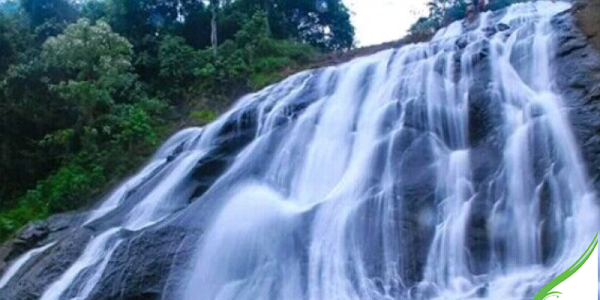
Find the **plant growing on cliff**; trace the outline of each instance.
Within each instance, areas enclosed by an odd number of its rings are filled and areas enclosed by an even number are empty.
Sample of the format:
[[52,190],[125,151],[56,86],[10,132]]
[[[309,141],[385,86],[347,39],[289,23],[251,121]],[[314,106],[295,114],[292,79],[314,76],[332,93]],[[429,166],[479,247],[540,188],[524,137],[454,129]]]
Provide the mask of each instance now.
[[[474,2],[470,0],[432,0],[427,3],[429,12],[428,16],[419,18],[417,22],[411,26],[410,31],[412,33],[432,33],[443,27],[448,25],[453,22],[465,18],[467,6]],[[487,9],[492,10],[497,10],[505,8],[516,3],[530,1],[528,0],[495,0],[489,2]]]
[[[60,0],[17,0],[0,5],[0,115],[0,174],[11,174],[0,179],[0,238],[6,237],[28,221],[45,217],[49,214],[79,208],[93,201],[96,193],[134,169],[151,153],[158,142],[185,120],[203,124],[213,119],[239,95],[275,82],[311,60],[317,51],[346,50],[354,45],[354,33],[347,9],[340,0],[324,0],[325,6],[315,6],[314,0],[289,1],[285,0],[253,0],[221,1],[216,20],[219,37],[216,58],[211,48],[211,11],[206,2],[197,0],[94,0],[79,2]],[[70,181],[79,183],[72,187],[64,183]]]

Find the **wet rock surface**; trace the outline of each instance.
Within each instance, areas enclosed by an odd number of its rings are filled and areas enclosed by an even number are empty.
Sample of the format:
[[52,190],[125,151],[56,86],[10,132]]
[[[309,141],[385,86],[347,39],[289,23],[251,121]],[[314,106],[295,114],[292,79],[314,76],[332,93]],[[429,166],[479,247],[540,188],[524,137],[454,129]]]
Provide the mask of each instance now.
[[76,258],[80,256],[85,246],[92,236],[92,232],[85,230],[71,230],[68,234],[63,237],[61,241],[41,255],[32,259],[15,275],[18,280],[11,280],[7,286],[0,292],[0,299],[9,299],[30,300],[39,299],[48,285],[59,278],[71,265]]
[[557,88],[561,91],[565,104],[569,109],[568,113],[572,124],[574,133],[581,147],[584,160],[597,191],[600,191],[600,52],[593,46],[590,36],[586,36],[575,24],[576,20],[570,12],[566,12],[554,18],[553,23],[558,37],[558,44],[557,55],[554,62]]
[[197,238],[201,235],[201,231],[191,231],[181,226],[168,226],[136,234],[127,240],[127,247],[119,247],[112,257],[102,278],[90,296],[90,300],[109,300],[113,299],[144,300],[160,299],[165,291],[178,287],[179,280],[189,269],[189,262],[194,254],[194,248]]
[[67,235],[70,229],[78,225],[85,213],[67,213],[51,216],[48,220],[32,222],[16,233],[14,238],[8,241],[0,247],[0,274],[5,271],[9,264],[11,262],[29,250],[40,247],[53,241],[59,240]]

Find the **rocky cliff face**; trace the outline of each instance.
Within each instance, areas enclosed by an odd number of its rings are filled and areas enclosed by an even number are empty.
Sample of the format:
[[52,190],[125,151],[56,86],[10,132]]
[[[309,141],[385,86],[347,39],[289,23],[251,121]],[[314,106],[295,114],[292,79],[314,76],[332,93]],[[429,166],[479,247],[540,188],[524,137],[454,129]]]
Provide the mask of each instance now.
[[[179,280],[189,268],[188,263],[193,252],[197,238],[202,235],[202,228],[192,227],[175,220],[169,220],[167,225],[147,229],[140,233],[126,232],[127,247],[119,247],[113,255],[97,287],[90,295],[91,300],[146,300],[161,299],[161,295],[178,288]],[[554,17],[553,24],[558,35],[559,46],[554,62],[556,69],[557,87],[564,96],[576,137],[582,148],[583,155],[596,188],[600,193],[600,53],[594,46],[596,34],[584,34],[576,24],[576,20],[570,11]],[[0,249],[0,271],[7,271],[7,265],[27,251],[57,241],[56,246],[43,255],[30,261],[14,275],[20,280],[13,280],[4,288],[0,290],[0,299],[38,300],[49,283],[56,280],[82,252],[89,239],[106,228],[109,224],[91,224],[80,227],[87,212],[56,216],[46,221],[33,223],[21,231],[15,238]],[[496,142],[497,134],[494,124],[499,123],[500,110],[489,104],[494,101],[487,91],[491,73],[487,62],[489,50],[483,46],[474,63],[475,84],[471,88],[469,115],[470,123],[470,143],[473,147],[472,160],[475,183],[480,186],[489,185],[491,177],[500,166],[499,158],[502,154]],[[237,121],[224,125],[218,135],[219,145],[196,166],[191,199],[195,199],[208,189],[230,164],[232,160],[255,136],[256,118],[250,109],[233,119]],[[432,205],[428,198],[433,187],[424,183],[409,191],[405,197],[419,199],[409,204],[402,219],[407,220],[403,227],[408,238],[401,242],[416,245],[427,245],[430,241],[422,238],[431,235],[430,228],[422,228],[410,221],[423,206]],[[475,201],[474,216],[470,222],[469,247],[475,255],[474,273],[485,273],[488,252],[479,249],[489,248],[486,231],[485,213],[490,210],[489,203]],[[422,267],[426,259],[424,251],[418,251],[419,247],[412,247],[413,251],[407,254],[406,260],[412,262],[405,271],[408,279],[413,282],[421,281]],[[417,120],[423,108],[417,106],[406,108],[408,126],[414,126],[414,133],[420,130],[418,121],[411,124],[411,117]],[[305,95],[306,102],[290,108],[289,117],[293,118],[313,100],[315,95]],[[403,155],[415,155],[414,172],[418,173],[419,158],[427,153],[407,153]],[[211,203],[206,203],[204,211],[210,216]],[[507,28],[491,28],[490,35]],[[546,237],[545,243],[552,242]],[[485,198],[485,193],[477,196]],[[201,219],[207,216],[194,216]],[[461,49],[460,41],[456,46]],[[71,294],[77,291],[66,291]]]
[[[587,163],[589,172],[597,191],[600,191],[600,57],[599,53],[600,35],[596,33],[594,28],[598,28],[598,19],[589,17],[600,13],[599,1],[590,1],[590,5],[580,4],[574,7],[575,19],[572,12],[566,12],[556,17],[552,22],[558,33],[558,47],[557,56],[554,61],[555,67],[557,88],[563,93],[566,104],[570,109],[570,118],[577,138],[582,148],[584,159]],[[582,32],[580,25],[587,33]]]
[[[161,295],[170,289],[177,287],[178,276],[185,274],[194,247],[198,238],[202,233],[202,228],[191,228],[173,221],[171,225],[147,229],[140,233],[125,233],[125,238],[129,240],[127,247],[121,247],[116,250],[96,291],[90,295],[90,299],[113,299],[146,300],[161,299]],[[47,221],[34,222],[26,227],[0,249],[0,257],[3,261],[1,267],[7,272],[9,264],[28,251],[57,241],[57,245],[40,256],[28,261],[26,266],[14,275],[20,280],[11,282],[0,291],[0,299],[10,299],[29,300],[39,299],[50,282],[56,281],[83,252],[86,245],[92,237],[97,235],[111,226],[110,222],[101,224],[92,223],[81,226],[89,212],[56,215]],[[193,194],[190,199],[200,197],[214,182],[229,164],[230,160],[254,137],[255,126],[250,116],[241,116],[238,120],[246,120],[241,123],[226,124],[218,135],[219,145],[213,149],[211,154],[198,162],[194,171]],[[127,212],[116,213],[113,219],[118,219],[119,215]],[[170,270],[182,270],[175,274]],[[173,160],[177,153],[177,149],[173,155]]]

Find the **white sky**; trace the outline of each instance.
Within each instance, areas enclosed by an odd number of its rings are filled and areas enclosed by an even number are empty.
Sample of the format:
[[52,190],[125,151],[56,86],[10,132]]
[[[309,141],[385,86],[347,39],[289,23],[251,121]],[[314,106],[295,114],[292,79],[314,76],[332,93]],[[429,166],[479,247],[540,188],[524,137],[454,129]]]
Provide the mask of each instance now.
[[426,4],[429,0],[343,0],[353,14],[352,21],[356,31],[357,46],[365,46],[377,44],[398,39],[404,36],[409,28],[418,18],[426,13]]

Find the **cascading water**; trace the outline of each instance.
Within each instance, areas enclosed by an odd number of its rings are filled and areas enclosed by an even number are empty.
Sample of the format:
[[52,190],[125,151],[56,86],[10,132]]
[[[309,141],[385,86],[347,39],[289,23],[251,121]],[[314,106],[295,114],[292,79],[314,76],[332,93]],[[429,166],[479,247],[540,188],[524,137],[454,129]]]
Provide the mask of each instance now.
[[[561,268],[552,262],[566,261],[582,250],[598,225],[598,215],[569,126],[562,113],[560,97],[553,91],[550,64],[553,46],[550,17],[568,8],[567,4],[540,3],[513,6],[499,21],[488,14],[481,15],[477,24],[456,23],[441,31],[430,44],[411,45],[316,73],[298,75],[298,87],[274,104],[258,97],[270,111],[260,113],[259,135],[236,162],[242,168],[257,158],[262,162],[250,178],[232,178],[229,184],[235,187],[201,241],[195,264],[183,299],[382,299],[413,298],[463,299],[467,298],[520,299],[527,296],[550,275]],[[469,120],[477,87],[486,89],[485,110],[494,109],[489,141],[481,142],[469,134],[476,120]],[[488,144],[499,163],[493,173],[482,175],[470,165],[479,150],[474,143]],[[285,107],[305,96],[300,92],[312,83],[316,99],[296,119],[285,120]],[[488,220],[482,226],[489,234],[484,248],[471,244],[481,214]],[[269,147],[276,149],[267,158],[264,154]],[[282,121],[289,135],[281,136]],[[546,247],[555,253],[543,253]]]
[[[228,113],[204,129],[186,129],[169,140],[143,170],[114,191],[99,207],[90,213],[81,228],[93,228],[95,233],[76,261],[44,289],[41,300],[93,299],[115,252],[128,245],[137,233],[171,224],[202,232],[187,270],[173,269],[161,299],[207,300],[302,299],[319,300],[388,299],[528,299],[554,275],[574,263],[600,226],[596,197],[590,186],[558,92],[554,90],[552,62],[554,45],[551,17],[569,8],[568,3],[538,2],[511,6],[505,13],[482,13],[474,23],[457,22],[440,31],[431,42],[386,51],[336,67],[301,73],[242,100]],[[0,299],[5,285],[16,280],[29,259],[57,246],[51,244],[25,254],[0,281]],[[200,183],[193,176],[202,168],[223,170],[215,179]],[[227,140],[243,130],[246,138]],[[218,156],[221,151],[235,154],[228,159]]]

